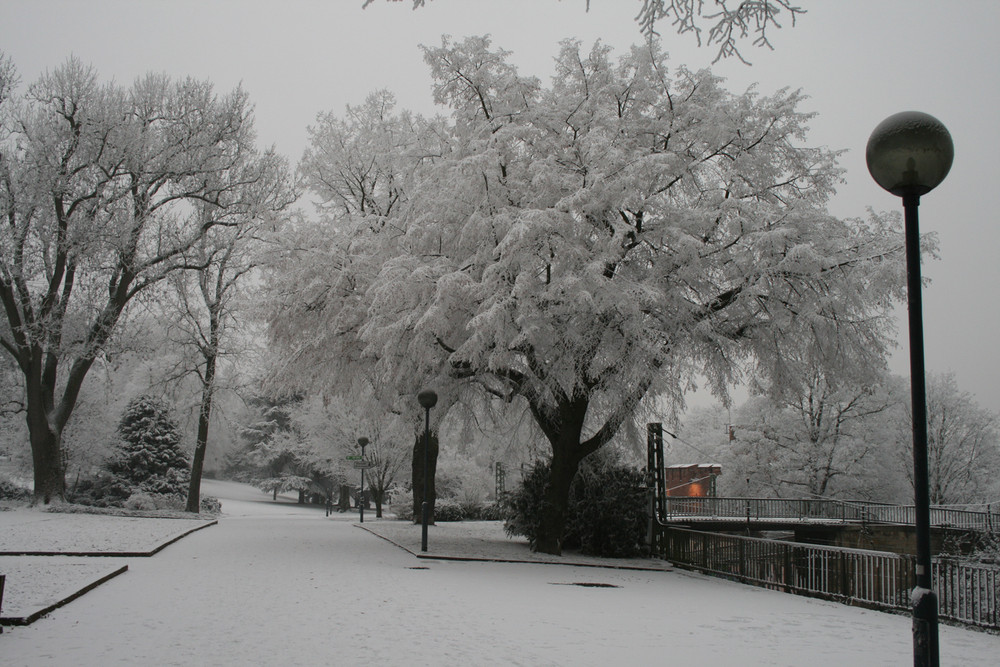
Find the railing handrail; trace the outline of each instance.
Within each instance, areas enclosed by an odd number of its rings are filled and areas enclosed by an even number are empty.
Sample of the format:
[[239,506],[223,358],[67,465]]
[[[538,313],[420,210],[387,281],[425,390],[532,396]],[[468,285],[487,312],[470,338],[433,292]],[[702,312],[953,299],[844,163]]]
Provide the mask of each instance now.
[[[792,519],[817,518],[834,520],[911,525],[915,522],[915,510],[913,505],[897,505],[879,502],[822,498],[799,498],[726,497],[706,496],[666,496],[666,515],[660,520],[673,517],[714,516],[755,519]],[[953,506],[931,506],[930,511],[931,524],[937,526],[950,526],[962,528],[977,528],[991,531],[1000,529],[1000,511],[983,511],[957,508]]]
[[[678,565],[768,588],[877,608],[906,610],[910,608],[909,593],[915,583],[915,556],[892,553],[713,533],[659,525],[654,545],[657,554]],[[998,592],[1000,566],[936,557],[933,560],[934,586],[937,591],[941,618],[986,628],[1000,629],[1000,596]]]

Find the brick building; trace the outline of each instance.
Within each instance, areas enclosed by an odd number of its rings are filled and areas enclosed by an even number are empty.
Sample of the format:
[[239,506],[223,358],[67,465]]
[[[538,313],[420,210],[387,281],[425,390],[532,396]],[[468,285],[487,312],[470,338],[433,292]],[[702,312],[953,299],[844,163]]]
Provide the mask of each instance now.
[[717,464],[679,464],[665,467],[665,479],[667,496],[695,497],[710,496],[714,497],[716,493],[715,480],[721,473],[721,466]]

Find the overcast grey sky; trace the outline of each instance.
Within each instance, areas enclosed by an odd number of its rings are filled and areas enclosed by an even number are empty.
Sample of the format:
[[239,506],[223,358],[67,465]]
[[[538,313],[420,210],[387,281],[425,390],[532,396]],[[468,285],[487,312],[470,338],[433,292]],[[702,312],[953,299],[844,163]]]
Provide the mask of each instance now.
[[[441,35],[491,34],[496,45],[512,51],[520,70],[548,79],[559,40],[573,36],[589,43],[598,38],[622,51],[642,38],[634,21],[638,0],[591,0],[589,13],[584,0],[429,0],[426,8],[414,11],[411,2],[377,2],[362,12],[362,0],[61,0],[0,0],[0,48],[13,58],[25,84],[73,55],[96,67],[102,77],[127,84],[148,70],[212,80],[221,92],[241,83],[255,103],[260,143],[275,146],[295,164],[306,144],[306,127],[320,111],[341,112],[346,104],[359,104],[373,89],[387,88],[396,94],[401,106],[426,114],[434,113],[429,78],[417,45],[439,43]],[[871,130],[888,115],[911,108],[933,114],[949,127],[957,150],[948,180],[921,201],[921,227],[939,235],[941,257],[923,268],[932,283],[924,294],[927,368],[932,372],[954,371],[960,388],[973,393],[984,407],[1000,412],[1000,353],[996,347],[1000,311],[995,292],[1000,285],[1000,230],[993,198],[998,174],[996,151],[1000,155],[1000,3],[995,0],[799,0],[809,13],[772,35],[774,52],[746,47],[752,68],[730,60],[713,67],[738,92],[756,81],[764,94],[786,86],[803,89],[810,97],[805,107],[820,114],[813,120],[810,143],[848,150],[841,160],[847,178],[830,207],[839,216],[862,216],[868,206],[883,210],[899,209],[900,202],[873,183],[864,164],[864,148]],[[678,36],[662,25],[663,42],[675,62],[694,68],[709,66],[716,53],[710,48],[698,49],[690,36]],[[899,347],[890,365],[894,373],[908,374],[905,318],[900,318]]]

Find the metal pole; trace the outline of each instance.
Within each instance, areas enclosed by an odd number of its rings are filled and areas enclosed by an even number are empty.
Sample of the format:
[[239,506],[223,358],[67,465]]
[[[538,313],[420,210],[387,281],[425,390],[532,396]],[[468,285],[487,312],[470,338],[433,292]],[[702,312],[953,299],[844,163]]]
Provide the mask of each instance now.
[[937,667],[939,663],[937,598],[932,586],[932,569],[930,535],[929,483],[927,445],[927,423],[921,288],[920,253],[918,216],[919,195],[908,194],[903,197],[905,217],[905,244],[906,248],[912,421],[916,540],[916,584],[911,596],[913,625],[914,667]]
[[[363,466],[361,469],[361,484],[359,492],[359,505],[360,523],[364,523],[364,491],[365,469]],[[359,443],[361,447],[362,457],[362,465],[365,461],[365,444],[364,439],[360,439]]]
[[428,525],[429,517],[428,490],[428,462],[429,440],[429,417],[430,407],[425,407],[425,432],[423,458],[423,490],[421,510],[422,516],[422,527],[421,550],[425,553],[428,549]]

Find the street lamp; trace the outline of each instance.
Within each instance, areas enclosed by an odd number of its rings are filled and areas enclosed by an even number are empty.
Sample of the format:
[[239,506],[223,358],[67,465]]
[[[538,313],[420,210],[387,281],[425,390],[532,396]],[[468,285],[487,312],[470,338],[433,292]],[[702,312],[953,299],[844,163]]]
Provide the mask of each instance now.
[[949,172],[954,156],[953,142],[946,127],[934,117],[920,112],[902,112],[889,117],[877,126],[870,136],[866,151],[866,161],[871,175],[880,186],[903,200],[905,220],[905,248],[907,273],[914,482],[917,553],[916,584],[911,597],[913,625],[914,665],[939,665],[937,599],[932,587],[926,399],[922,313],[918,209],[920,197],[941,183]]
[[365,472],[365,467],[366,462],[365,455],[365,448],[369,441],[366,437],[360,437],[357,442],[361,450],[361,484],[359,494],[359,502],[358,502],[360,518],[360,523],[364,523],[364,494]]
[[428,528],[429,514],[428,491],[428,456],[430,436],[429,425],[429,416],[430,410],[437,403],[437,394],[432,390],[427,389],[420,392],[417,397],[419,403],[425,410],[425,426],[423,460],[423,491],[421,508],[422,520],[422,531],[421,550],[425,553],[428,549]]

